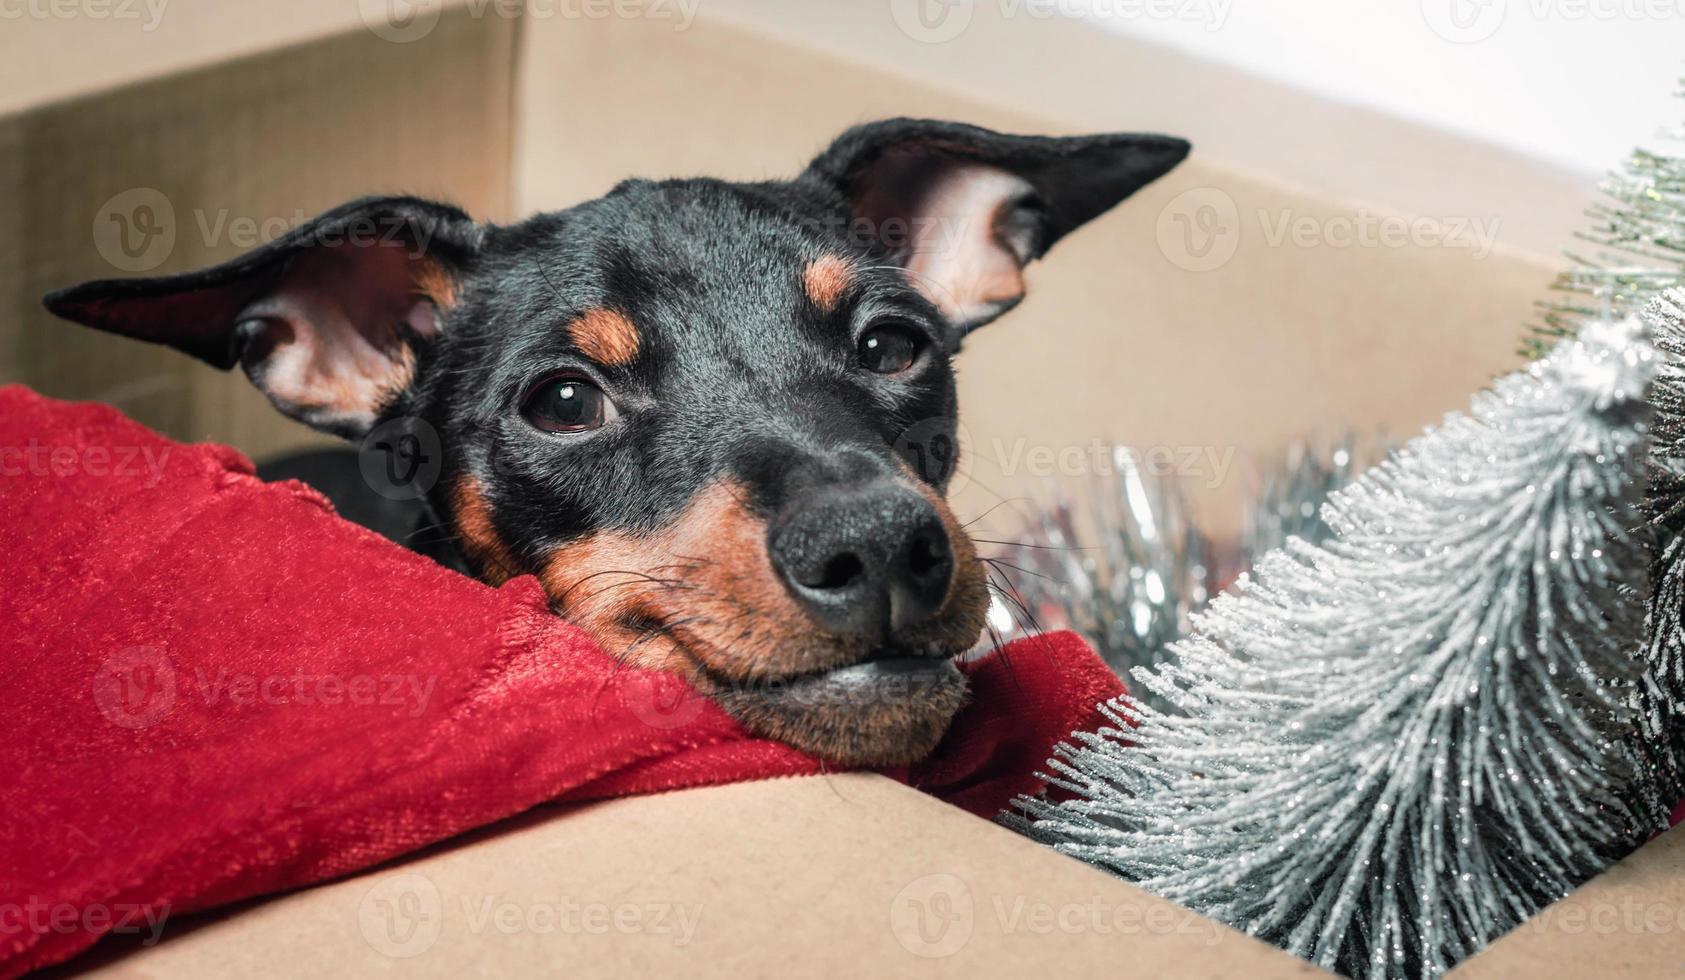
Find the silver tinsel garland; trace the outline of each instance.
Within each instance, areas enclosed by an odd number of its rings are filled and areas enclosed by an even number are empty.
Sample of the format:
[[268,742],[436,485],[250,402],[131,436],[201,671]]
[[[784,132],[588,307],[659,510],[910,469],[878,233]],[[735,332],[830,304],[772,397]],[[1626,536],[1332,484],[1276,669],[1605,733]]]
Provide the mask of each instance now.
[[1032,836],[1331,969],[1373,977],[1436,975],[1598,871],[1656,829],[1656,814],[1629,804],[1635,773],[1620,768],[1634,724],[1631,708],[1649,560],[1637,525],[1646,452],[1646,390],[1659,361],[1637,320],[1592,324],[1544,358],[1476,397],[1470,416],[1454,415],[1332,498],[1324,514],[1336,537],[1321,546],[1291,540],[1195,619],[1196,632],[1160,667],[1135,671],[1134,682],[1172,705],[1168,712],[1126,697],[1107,708],[1114,726],[1080,735],[1049,764],[1066,802],[1024,798],[1013,822]]
[[[1194,615],[1260,556],[1295,537],[1317,544],[1332,534],[1320,516],[1327,497],[1384,454],[1384,442],[1346,434],[1325,444],[1320,440],[1300,440],[1278,454],[1252,463],[1255,487],[1245,500],[1238,540],[1217,540],[1204,531],[1176,475],[1147,472],[1131,447],[1112,447],[1109,468],[1094,478],[1086,501],[1065,497],[1035,509],[1018,542],[1007,546],[996,564],[996,628],[1001,638],[1043,630],[1070,629],[1083,635],[1119,675],[1162,662],[1171,643],[1187,635]],[[1142,699],[1157,709],[1170,706],[1150,692],[1141,692]]]

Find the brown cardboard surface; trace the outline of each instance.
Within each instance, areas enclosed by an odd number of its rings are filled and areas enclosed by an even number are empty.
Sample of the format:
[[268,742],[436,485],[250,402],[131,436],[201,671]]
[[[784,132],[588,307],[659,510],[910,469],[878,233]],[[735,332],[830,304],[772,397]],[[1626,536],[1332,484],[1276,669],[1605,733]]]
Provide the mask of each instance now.
[[[1500,247],[1460,247],[1447,227],[1388,244],[1378,229],[1408,221],[1385,207],[1282,183],[1196,153],[1184,166],[1065,241],[1029,271],[1029,298],[1007,318],[976,333],[959,359],[961,419],[972,462],[955,485],[955,506],[967,519],[1054,485],[1081,493],[1095,470],[1095,440],[1116,440],[1154,454],[1206,511],[1206,523],[1219,532],[1235,530],[1247,478],[1242,458],[1320,429],[1410,433],[1467,403],[1468,394],[1517,362],[1518,338],[1556,263]],[[791,175],[843,128],[858,121],[903,114],[950,117],[1022,132],[1070,132],[1070,121],[992,105],[863,60],[765,36],[711,16],[706,6],[686,31],[664,20],[529,21],[524,32],[514,193],[517,212],[558,207],[604,192],[622,177],[712,174],[747,179]],[[1187,250],[1183,236],[1208,205],[1228,230],[1198,257]],[[999,537],[1017,525],[1009,503],[978,525],[985,537]],[[1138,123],[1177,130],[1173,120],[1154,115]],[[1364,226],[1375,229],[1371,245],[1357,241]]]
[[854,774],[741,784],[590,805],[568,811],[542,810],[454,847],[244,910],[132,954],[95,973],[121,977],[366,976],[388,973],[430,977],[555,975],[848,976],[1077,976],[1276,977],[1324,975],[1289,956],[880,776]]
[[[252,0],[16,0],[0,12],[0,115],[79,97],[337,35],[379,31],[396,38],[424,40],[426,31],[446,8],[463,8],[469,0],[418,0],[414,4],[372,0],[288,0],[282,4]],[[396,18],[414,12],[420,21],[403,28]]]
[[1502,980],[1519,977],[1604,978],[1678,977],[1685,968],[1685,827],[1676,827],[1526,922],[1447,974],[1456,980]]
[[[231,258],[337,203],[369,193],[409,192],[452,200],[490,218],[506,214],[514,21],[450,11],[414,43],[394,43],[358,26],[339,35],[0,116],[0,327],[0,381],[23,381],[54,397],[108,401],[176,439],[226,441],[255,456],[326,439],[278,415],[238,371],[223,374],[168,350],[72,326],[47,315],[39,304],[43,292],[87,279],[180,272]],[[179,25],[212,14],[168,8]],[[169,51],[166,37],[140,46]],[[138,221],[157,231],[143,236]]]
[[[1063,120],[1072,128],[1159,129],[1186,134],[1207,153],[1234,165],[1309,188],[1321,198],[1372,200],[1413,215],[1499,218],[1501,242],[1541,254],[1556,255],[1584,226],[1583,205],[1591,180],[1482,142],[1348,104],[1338,90],[1303,90],[1051,13],[1056,5],[994,2],[926,7],[924,24],[911,20],[918,6],[898,0],[707,0],[701,17],[738,23],[746,29],[910,80],[915,86],[961,93],[975,104],[1010,108],[1020,114]],[[1094,5],[1099,17],[1162,17],[1172,6]],[[1193,32],[1211,28],[1200,16],[1214,9],[1177,5],[1175,15]],[[1574,138],[1570,123],[1562,138]]]

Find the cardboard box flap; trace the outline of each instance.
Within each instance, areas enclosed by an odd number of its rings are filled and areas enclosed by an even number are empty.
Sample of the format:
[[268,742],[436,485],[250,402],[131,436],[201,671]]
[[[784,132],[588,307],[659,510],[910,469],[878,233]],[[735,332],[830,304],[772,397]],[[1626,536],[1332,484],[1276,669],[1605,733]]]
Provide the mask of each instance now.
[[114,976],[367,976],[386,971],[451,978],[488,972],[503,976],[572,975],[1062,976],[1303,977],[1326,975],[1300,960],[879,775],[849,774],[732,785],[538,812],[417,858],[239,911],[107,963],[98,973]]

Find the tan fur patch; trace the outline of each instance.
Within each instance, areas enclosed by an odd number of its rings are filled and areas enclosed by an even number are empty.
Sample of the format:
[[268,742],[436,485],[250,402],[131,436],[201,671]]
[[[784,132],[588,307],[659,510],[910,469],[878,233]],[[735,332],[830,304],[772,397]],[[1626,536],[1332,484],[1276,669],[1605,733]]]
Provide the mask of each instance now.
[[764,523],[747,511],[740,485],[721,482],[705,490],[659,534],[647,536],[598,531],[555,549],[539,576],[562,614],[588,629],[613,652],[640,666],[694,673],[693,659],[720,675],[735,678],[780,675],[792,659],[782,645],[812,632],[802,611],[787,594],[766,552]]
[[635,326],[624,314],[604,308],[596,308],[586,312],[570,324],[568,330],[570,340],[587,357],[603,366],[623,366],[635,359],[640,347],[640,337]]
[[519,563],[497,532],[492,522],[492,511],[478,480],[471,476],[463,476],[456,485],[452,497],[454,518],[465,552],[480,566],[484,579],[495,586],[521,573]]
[[415,291],[433,302],[436,307],[442,311],[454,307],[457,301],[457,288],[455,280],[439,263],[430,259],[423,259],[416,264],[413,276]]
[[854,269],[847,260],[833,255],[825,255],[811,262],[806,268],[803,275],[805,292],[810,300],[822,310],[829,312],[835,310],[844,294],[854,281]]

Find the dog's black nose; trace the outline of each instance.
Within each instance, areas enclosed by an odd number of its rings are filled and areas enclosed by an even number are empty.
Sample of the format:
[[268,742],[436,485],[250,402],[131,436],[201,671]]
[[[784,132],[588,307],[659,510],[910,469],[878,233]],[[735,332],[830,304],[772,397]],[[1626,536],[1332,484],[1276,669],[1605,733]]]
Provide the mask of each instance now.
[[828,490],[801,502],[768,530],[771,560],[795,597],[821,625],[831,630],[866,636],[878,640],[929,617],[942,605],[955,569],[949,534],[932,504],[912,490],[895,484],[879,483],[857,488]]

